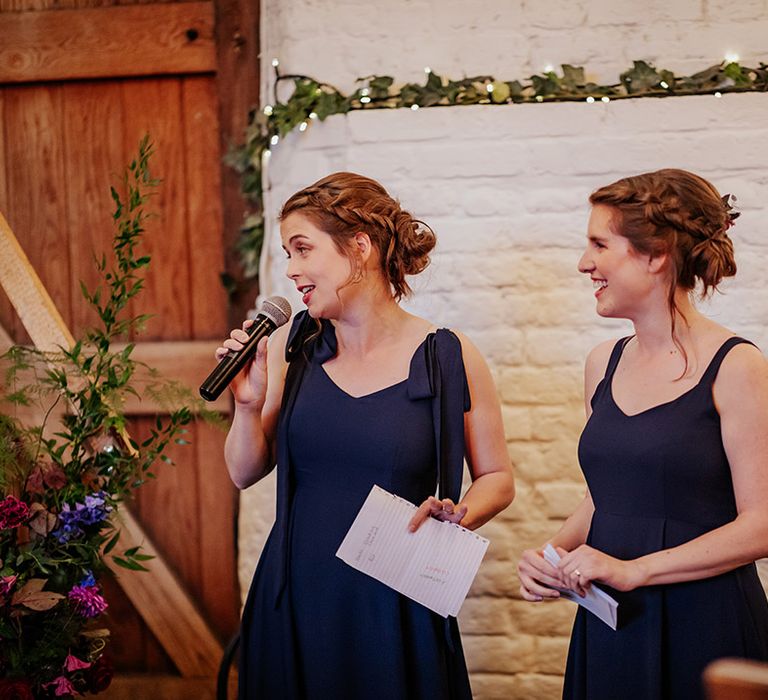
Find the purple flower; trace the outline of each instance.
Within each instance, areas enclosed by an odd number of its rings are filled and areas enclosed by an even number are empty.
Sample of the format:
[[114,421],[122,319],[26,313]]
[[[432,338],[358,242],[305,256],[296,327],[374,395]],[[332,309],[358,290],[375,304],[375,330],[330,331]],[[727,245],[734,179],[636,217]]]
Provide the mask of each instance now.
[[96,581],[92,571],[89,570],[84,578],[80,581],[79,585],[82,587],[92,587],[96,586]]
[[93,618],[104,612],[108,606],[104,598],[100,595],[98,586],[88,586],[76,585],[69,591],[68,596],[78,614],[87,618]]
[[52,533],[61,543],[65,543],[84,534],[83,528],[100,522],[107,518],[112,508],[106,504],[106,494],[102,491],[85,497],[85,503],[76,503],[73,507],[65,502],[59,514],[60,527]]
[[0,530],[11,529],[18,527],[28,519],[30,514],[30,510],[28,505],[14,496],[10,495],[0,502]]

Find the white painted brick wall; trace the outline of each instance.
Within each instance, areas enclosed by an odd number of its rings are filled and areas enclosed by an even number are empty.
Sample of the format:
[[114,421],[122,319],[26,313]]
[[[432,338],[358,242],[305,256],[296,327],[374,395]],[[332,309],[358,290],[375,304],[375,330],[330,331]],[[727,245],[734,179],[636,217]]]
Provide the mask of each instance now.
[[[279,57],[284,72],[310,74],[347,92],[357,78],[373,74],[391,74],[398,82],[423,81],[425,65],[441,74],[456,77],[491,74],[500,79],[525,78],[549,65],[565,63],[585,66],[591,79],[612,83],[636,59],[644,59],[679,73],[690,73],[717,62],[727,53],[736,53],[746,62],[766,59],[767,0],[648,0],[642,3],[631,0],[485,0],[477,3],[455,0],[262,0],[262,58]],[[262,61],[264,79],[269,82],[272,73],[269,60]]]
[[[484,352],[498,384],[510,454],[516,466],[518,495],[514,505],[482,529],[493,542],[460,619],[476,698],[559,698],[573,608],[568,602],[534,606],[519,600],[515,563],[522,549],[544,543],[579,501],[584,489],[576,458],[576,445],[583,421],[582,366],[587,352],[596,342],[628,332],[629,324],[597,317],[590,282],[576,272],[588,215],[587,195],[595,188],[628,174],[667,166],[692,169],[711,179],[721,191],[737,194],[743,215],[732,230],[740,272],[707,307],[713,317],[768,349],[768,95],[635,100],[600,104],[549,104],[367,112],[335,117],[280,142],[271,159],[267,197],[270,258],[263,291],[286,295],[297,309],[302,306],[283,274],[285,264],[273,219],[283,201],[297,189],[335,170],[349,169],[377,178],[415,214],[431,223],[439,238],[431,268],[412,281],[416,293],[407,306],[441,324],[465,331]],[[730,49],[755,62],[768,34],[768,4],[765,0],[643,3],[618,2],[482,3],[483,16],[467,2],[390,0],[381,3],[265,0],[265,57],[279,54],[285,71],[306,72],[345,88],[351,77],[375,72],[392,74],[399,80],[420,79],[423,64],[452,75],[488,73],[510,77],[529,75],[545,61],[589,64],[611,80],[635,58],[648,58],[673,69],[699,69]],[[245,492],[241,504],[240,577],[245,591],[273,516],[274,480]]]

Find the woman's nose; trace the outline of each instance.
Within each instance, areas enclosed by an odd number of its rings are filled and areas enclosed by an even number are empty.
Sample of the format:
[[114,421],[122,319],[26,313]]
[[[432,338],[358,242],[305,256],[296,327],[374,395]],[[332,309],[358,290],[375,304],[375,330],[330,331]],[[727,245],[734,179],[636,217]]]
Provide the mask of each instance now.
[[589,273],[594,269],[594,265],[589,256],[588,251],[585,251],[580,258],[577,265],[579,272],[584,273]]

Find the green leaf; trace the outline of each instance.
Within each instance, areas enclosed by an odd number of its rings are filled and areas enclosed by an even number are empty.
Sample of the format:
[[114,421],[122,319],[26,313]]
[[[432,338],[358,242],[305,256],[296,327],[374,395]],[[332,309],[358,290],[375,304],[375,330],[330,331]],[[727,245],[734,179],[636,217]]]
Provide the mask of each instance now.
[[121,533],[120,531],[117,531],[105,546],[103,550],[104,554],[109,554],[113,550],[117,543],[120,537]]
[[137,571],[150,571],[148,569],[137,562],[133,560],[124,559],[117,556],[113,556],[112,558],[115,563],[120,566],[127,569]]

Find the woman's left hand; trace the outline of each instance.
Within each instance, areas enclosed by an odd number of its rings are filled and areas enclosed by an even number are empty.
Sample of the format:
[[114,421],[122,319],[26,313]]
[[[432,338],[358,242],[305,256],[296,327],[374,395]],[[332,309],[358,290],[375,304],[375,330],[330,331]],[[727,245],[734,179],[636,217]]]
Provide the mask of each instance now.
[[571,588],[582,594],[589,586],[592,581],[602,582],[620,591],[630,591],[643,585],[645,581],[645,572],[637,560],[621,560],[608,555],[587,545],[581,545],[569,553],[558,547],[558,552],[561,557],[558,567],[562,573],[564,582]]
[[467,506],[463,505],[455,505],[451,499],[444,499],[440,500],[430,495],[419,507],[409,524],[409,531],[415,532],[428,517],[432,517],[444,521],[459,523],[463,519],[467,512]]

